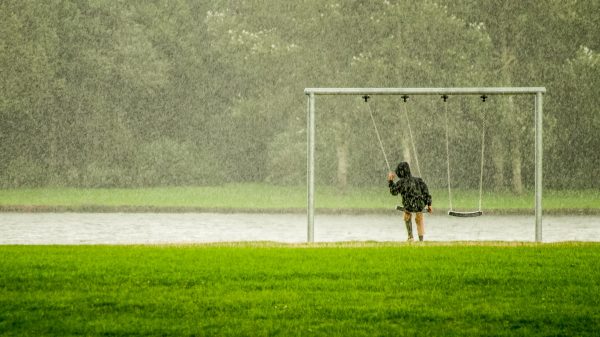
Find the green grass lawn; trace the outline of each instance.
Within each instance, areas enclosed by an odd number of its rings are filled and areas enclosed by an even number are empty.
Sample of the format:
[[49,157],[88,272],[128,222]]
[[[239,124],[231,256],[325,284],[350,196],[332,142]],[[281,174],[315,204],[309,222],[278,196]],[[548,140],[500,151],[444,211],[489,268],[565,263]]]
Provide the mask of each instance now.
[[373,243],[306,245],[264,244],[182,246],[0,246],[0,336],[7,336],[385,336],[420,335],[443,336],[597,336],[600,328],[600,244],[513,244],[491,243],[479,245],[467,243],[441,244],[381,244]]
[[[100,208],[115,209],[173,209],[182,210],[205,209],[232,210],[294,210],[301,211],[306,208],[306,187],[272,186],[260,184],[234,184],[214,187],[179,187],[132,189],[86,189],[64,188],[14,189],[0,190],[0,207],[6,209],[13,207],[24,209],[28,207],[64,208],[77,211],[96,210]],[[391,209],[401,199],[390,195],[385,186],[374,188],[353,188],[342,193],[333,187],[317,187],[316,200],[316,208],[324,210],[340,209],[347,210],[369,210],[374,211]],[[594,190],[572,191],[555,191],[549,190],[544,192],[543,205],[545,210],[573,210],[588,211],[600,210],[600,191]],[[492,211],[533,210],[534,199],[533,192],[529,191],[521,195],[515,195],[507,192],[501,193],[485,193],[483,200],[483,209]],[[479,191],[469,191],[453,190],[453,204],[456,209],[472,210],[478,207]],[[433,190],[434,210],[447,210],[448,204],[446,190]]]

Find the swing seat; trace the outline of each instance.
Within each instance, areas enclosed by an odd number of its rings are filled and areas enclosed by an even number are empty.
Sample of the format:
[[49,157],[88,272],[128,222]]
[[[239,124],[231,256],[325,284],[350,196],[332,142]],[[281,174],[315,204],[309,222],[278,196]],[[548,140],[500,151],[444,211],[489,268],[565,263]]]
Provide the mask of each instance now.
[[448,215],[452,216],[461,217],[475,217],[480,216],[483,214],[482,211],[461,212],[457,211],[448,211]]

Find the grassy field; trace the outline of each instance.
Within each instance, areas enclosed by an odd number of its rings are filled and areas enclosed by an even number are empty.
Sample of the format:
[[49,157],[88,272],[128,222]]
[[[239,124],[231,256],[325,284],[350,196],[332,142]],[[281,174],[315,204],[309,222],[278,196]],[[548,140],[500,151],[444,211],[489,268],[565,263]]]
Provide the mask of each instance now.
[[[62,209],[78,211],[113,210],[218,210],[222,211],[233,210],[259,211],[270,210],[288,210],[303,211],[306,206],[306,186],[294,187],[271,186],[258,184],[242,184],[213,187],[181,187],[134,189],[83,189],[61,188],[26,189],[10,189],[0,190],[0,209],[32,210],[39,209]],[[384,186],[375,188],[357,188],[348,190],[343,193],[331,187],[317,187],[316,204],[317,208],[323,210],[360,210],[373,211],[388,210],[400,201],[399,197],[392,197]],[[585,212],[600,212],[600,190],[568,191],[555,191],[549,190],[544,192],[543,206],[546,211]],[[486,193],[483,198],[483,209],[500,212],[521,211],[533,211],[533,191],[519,195],[508,193]],[[476,209],[478,205],[478,191],[453,191],[453,205],[459,209]],[[434,209],[442,211],[448,209],[447,190],[433,190]]]
[[600,329],[600,244],[505,244],[501,243],[406,244],[349,243],[315,246],[290,246],[265,243],[257,244],[202,246],[0,246],[0,336],[7,336],[386,336],[421,335],[444,336],[575,336],[597,336]]

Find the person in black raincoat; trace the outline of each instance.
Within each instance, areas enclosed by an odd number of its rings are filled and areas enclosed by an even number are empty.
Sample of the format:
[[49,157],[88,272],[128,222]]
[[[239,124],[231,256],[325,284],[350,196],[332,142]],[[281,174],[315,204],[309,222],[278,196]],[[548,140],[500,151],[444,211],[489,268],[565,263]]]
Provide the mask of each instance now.
[[[408,162],[400,162],[395,171],[388,174],[388,184],[391,195],[401,194],[404,213],[403,217],[408,234],[408,241],[413,241],[412,222],[412,213],[415,213],[415,220],[420,241],[423,241],[425,232],[424,225],[423,211],[432,212],[431,203],[432,205],[432,198],[428,190],[426,183],[419,177],[412,176]],[[394,182],[394,177],[398,177],[398,181]]]

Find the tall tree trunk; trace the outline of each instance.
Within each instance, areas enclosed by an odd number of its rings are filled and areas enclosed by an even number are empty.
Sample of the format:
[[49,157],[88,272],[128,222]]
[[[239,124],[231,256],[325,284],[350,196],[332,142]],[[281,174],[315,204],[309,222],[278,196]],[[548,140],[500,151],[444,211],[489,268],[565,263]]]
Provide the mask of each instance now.
[[348,134],[347,126],[344,125],[341,120],[336,120],[333,124],[331,130],[334,134],[334,142],[336,153],[336,176],[335,176],[338,188],[343,191],[348,187],[348,169],[349,165],[348,160],[349,151]]
[[507,119],[510,137],[510,149],[511,147],[510,155],[512,179],[511,182],[512,191],[518,194],[521,194],[523,190],[522,181],[522,166],[521,149],[522,145],[520,141],[520,136],[518,131],[523,121],[515,113],[515,105],[513,97],[508,97],[507,108],[508,117]]
[[[506,103],[502,104],[502,108],[500,124],[500,132],[492,138],[492,151],[494,170],[493,182],[496,188],[502,188],[506,187],[505,180],[504,182],[506,161],[510,153],[512,185],[513,190],[518,191],[522,191],[521,168],[521,153],[518,140],[518,134],[515,125],[519,123],[515,119],[513,98],[509,97]],[[501,76],[504,86],[512,86],[512,76],[511,72],[516,58],[514,50],[509,44],[509,37],[504,35],[500,57],[501,65]],[[512,151],[507,150],[512,147]]]
[[[59,152],[58,148],[59,136],[58,123],[59,123],[56,109],[48,108],[49,115],[50,115],[46,125],[46,130],[47,134],[45,135],[48,142],[48,149],[46,161],[47,165],[47,183],[52,186],[58,185],[59,163]],[[39,106],[41,107],[41,102]]]
[[512,188],[514,193],[521,194],[523,191],[522,179],[521,170],[522,165],[521,152],[521,147],[518,143],[513,148],[511,153],[512,159],[511,158],[512,166]]
[[504,178],[505,156],[505,150],[503,141],[499,135],[494,134],[492,138],[491,145],[492,161],[494,169],[493,178],[493,186],[497,189],[502,189],[504,186]]
[[407,162],[408,164],[412,166],[412,158],[410,148],[410,142],[408,138],[406,137],[402,137],[403,160]]
[[338,139],[336,142],[337,171],[336,175],[337,179],[338,187],[345,191],[348,184],[348,158],[349,146],[347,141],[342,140]]

